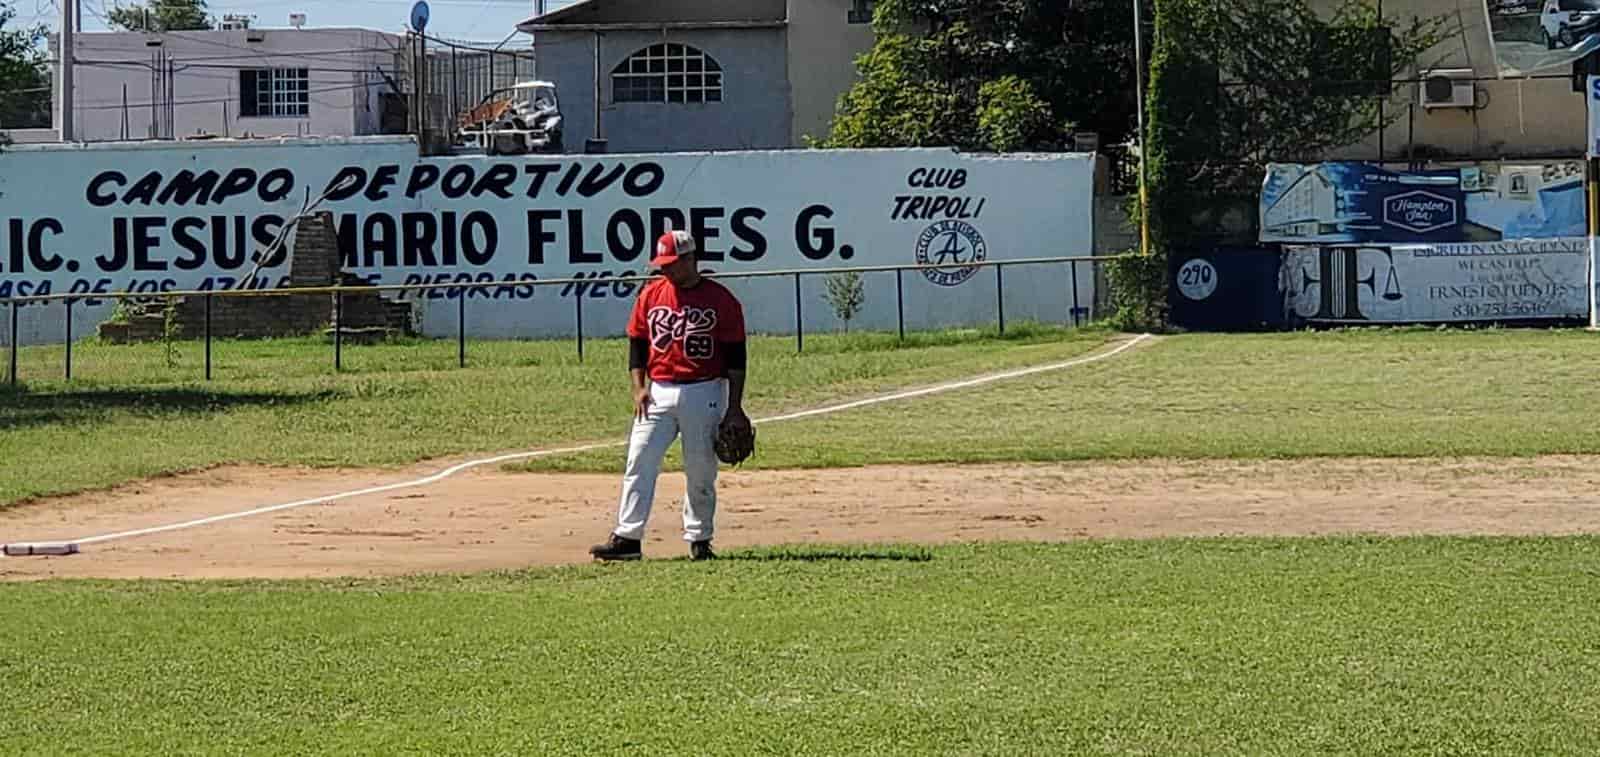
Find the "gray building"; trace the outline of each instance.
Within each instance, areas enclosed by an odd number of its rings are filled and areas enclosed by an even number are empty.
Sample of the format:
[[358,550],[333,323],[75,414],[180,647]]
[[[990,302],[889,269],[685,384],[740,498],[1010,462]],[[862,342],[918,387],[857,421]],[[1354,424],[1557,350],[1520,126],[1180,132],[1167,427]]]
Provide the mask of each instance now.
[[587,0],[525,21],[517,28],[533,35],[539,76],[556,84],[564,122],[564,146],[570,152],[584,151],[586,140],[602,139],[608,152],[775,149],[803,146],[807,137],[825,137],[838,99],[856,79],[854,57],[869,50],[874,41],[868,0]]

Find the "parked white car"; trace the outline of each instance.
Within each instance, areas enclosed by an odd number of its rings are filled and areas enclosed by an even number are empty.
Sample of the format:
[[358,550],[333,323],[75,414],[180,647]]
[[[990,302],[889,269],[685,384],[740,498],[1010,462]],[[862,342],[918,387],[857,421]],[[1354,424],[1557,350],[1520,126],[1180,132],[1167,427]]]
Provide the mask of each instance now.
[[1586,37],[1600,31],[1600,0],[1545,0],[1540,22],[1547,49],[1570,48]]

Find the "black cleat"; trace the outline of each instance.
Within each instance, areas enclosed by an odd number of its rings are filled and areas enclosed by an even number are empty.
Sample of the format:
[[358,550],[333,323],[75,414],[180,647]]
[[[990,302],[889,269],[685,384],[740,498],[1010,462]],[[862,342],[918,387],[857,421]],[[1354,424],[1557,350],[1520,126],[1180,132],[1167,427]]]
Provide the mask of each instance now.
[[638,560],[642,558],[641,542],[638,540],[625,538],[612,534],[606,543],[591,547],[590,552],[595,559],[605,561],[630,560]]
[[693,561],[712,560],[717,558],[712,550],[710,540],[692,542],[690,546],[690,559]]

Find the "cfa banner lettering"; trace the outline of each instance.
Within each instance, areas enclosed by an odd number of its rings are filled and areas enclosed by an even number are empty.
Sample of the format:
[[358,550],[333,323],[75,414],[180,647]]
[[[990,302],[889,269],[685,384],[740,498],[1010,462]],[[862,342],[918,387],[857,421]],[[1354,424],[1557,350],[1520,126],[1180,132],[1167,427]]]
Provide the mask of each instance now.
[[1585,318],[1588,312],[1587,278],[1588,244],[1585,238],[1476,243],[1450,243],[1386,247],[1288,247],[1284,254],[1279,285],[1285,296],[1285,312],[1304,321],[1393,323]]
[[1364,163],[1273,164],[1268,167],[1260,202],[1260,241],[1296,244],[1401,244],[1541,239],[1584,236],[1586,227],[1582,161],[1536,165],[1482,165],[1412,172],[1392,171]]
[[[905,310],[935,325],[982,321],[994,305],[970,264],[993,259],[1089,254],[1092,248],[1093,155],[1085,154],[974,156],[936,149],[423,158],[409,140],[384,137],[325,140],[14,147],[0,154],[0,297],[68,293],[150,292],[287,286],[296,224],[306,211],[330,213],[342,268],[372,284],[505,283],[469,294],[443,289],[414,296],[422,300],[460,297],[506,303],[473,311],[471,336],[561,335],[570,331],[574,296],[601,301],[589,312],[593,333],[606,333],[621,321],[635,285],[605,282],[647,272],[657,236],[669,229],[687,229],[699,239],[701,266],[712,273],[926,263],[938,268],[906,275]],[[1007,284],[1006,301],[1017,317],[1050,316],[1071,293],[1065,269],[1029,272]],[[855,323],[865,327],[894,325],[895,302],[875,296]],[[781,332],[794,326],[790,308],[756,308],[751,327]],[[454,307],[422,313],[424,332],[454,332]],[[813,313],[827,313],[819,282],[804,304]],[[27,326],[48,334],[53,316],[32,315]],[[537,288],[547,279],[584,279],[582,284]],[[1092,277],[1084,276],[1078,296],[1093,301]],[[740,284],[757,300],[766,297],[760,283]],[[85,324],[99,312],[84,309]]]

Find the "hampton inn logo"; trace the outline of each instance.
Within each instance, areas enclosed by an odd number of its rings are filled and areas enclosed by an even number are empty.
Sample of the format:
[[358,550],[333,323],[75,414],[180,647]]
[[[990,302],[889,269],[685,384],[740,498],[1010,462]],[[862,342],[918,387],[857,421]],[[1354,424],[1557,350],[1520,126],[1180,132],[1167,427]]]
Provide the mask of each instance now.
[[1419,190],[1387,198],[1384,204],[1383,219],[1386,224],[1415,233],[1426,233],[1457,225],[1457,203],[1451,199],[1428,192]]

